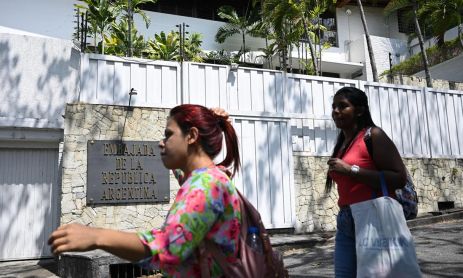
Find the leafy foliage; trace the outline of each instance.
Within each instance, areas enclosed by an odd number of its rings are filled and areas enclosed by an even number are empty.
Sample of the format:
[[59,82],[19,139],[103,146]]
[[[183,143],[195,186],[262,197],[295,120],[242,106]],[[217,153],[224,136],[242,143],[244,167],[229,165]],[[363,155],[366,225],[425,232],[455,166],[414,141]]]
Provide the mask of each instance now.
[[[172,31],[167,34],[164,32],[155,35],[154,39],[149,40],[148,43],[149,47],[147,51],[149,59],[159,60],[174,61],[181,61],[180,50],[180,37],[178,33]],[[199,33],[192,33],[189,37],[185,39],[185,44],[184,48],[185,54],[184,60],[198,62],[202,62],[201,51],[200,47],[202,43],[201,36]]]
[[[127,19],[122,19],[117,23],[113,23],[112,26],[111,33],[105,37],[106,49],[106,53],[111,55],[120,56],[125,56],[128,52],[129,47],[128,30],[128,24]],[[133,55],[141,58],[146,50],[147,44],[144,39],[143,35],[138,35],[138,31],[136,29],[132,29],[131,35],[131,39]]]
[[78,0],[84,2],[87,6],[79,5],[75,5],[80,9],[87,10],[88,14],[88,21],[91,27],[90,30],[90,35],[93,35],[94,41],[94,45],[97,46],[97,38],[98,34],[102,43],[101,51],[104,55],[104,38],[105,34],[108,30],[111,25],[115,20],[117,15],[116,10],[109,0]]
[[218,11],[218,16],[223,19],[227,21],[227,23],[219,28],[215,36],[215,40],[219,43],[224,43],[226,39],[236,34],[240,34],[242,37],[242,46],[241,51],[245,56],[246,50],[246,42],[245,38],[247,34],[248,35],[257,36],[259,31],[259,23],[256,10],[252,9],[250,14],[242,17],[238,15],[236,11],[233,7],[229,6],[221,6]]
[[[436,45],[426,50],[429,60],[431,66],[438,64],[457,56],[463,54],[463,48],[460,43],[457,37],[456,39],[442,43],[444,44],[440,47]],[[406,60],[400,63],[393,66],[391,71],[387,70],[381,74],[383,76],[391,74],[393,75],[398,74],[411,75],[421,71],[424,69],[421,57],[419,53],[412,56]]]
[[[132,13],[141,15],[145,22],[146,28],[148,28],[150,21],[149,19],[140,7],[143,4],[154,3],[158,0],[131,0],[131,9],[129,9],[128,0],[78,0],[84,4],[75,4],[78,9],[85,10],[88,14],[88,22],[90,25],[90,30],[89,34],[93,36],[94,41],[93,44],[94,48],[99,50],[103,55],[107,50],[109,54],[126,55],[128,52],[130,41],[132,45],[132,49],[135,53],[135,56],[141,55],[144,47],[143,37],[139,36],[131,18]],[[129,24],[132,33],[129,38]],[[107,42],[110,46],[106,46]],[[125,50],[125,53],[120,52]]]
[[[149,27],[150,23],[150,19],[146,14],[140,7],[141,5],[150,4],[154,4],[158,1],[156,0],[131,0],[131,10],[133,14],[139,14],[143,19],[147,28]],[[128,1],[126,0],[116,0],[115,4],[118,15],[122,15],[127,20],[130,15],[129,14],[130,9],[129,8]]]
[[178,61],[180,60],[179,49],[180,46],[179,41],[180,38],[178,34],[172,31],[166,35],[164,32],[155,35],[154,39],[149,40],[147,44],[151,47],[148,51],[149,55],[148,57],[152,59],[159,60],[164,60],[169,61],[173,60]]
[[427,23],[431,28],[432,35],[436,40],[438,45],[441,46],[444,42],[444,35],[446,31],[458,25],[458,34],[460,38],[460,41],[463,47],[462,31],[463,15],[463,0],[431,0],[425,2],[418,11],[418,17],[423,21]]
[[206,54],[205,53],[204,61],[209,63],[218,64],[229,65],[233,63],[238,63],[241,54],[240,52],[237,54],[233,54],[222,49],[223,50],[217,51],[212,51]]

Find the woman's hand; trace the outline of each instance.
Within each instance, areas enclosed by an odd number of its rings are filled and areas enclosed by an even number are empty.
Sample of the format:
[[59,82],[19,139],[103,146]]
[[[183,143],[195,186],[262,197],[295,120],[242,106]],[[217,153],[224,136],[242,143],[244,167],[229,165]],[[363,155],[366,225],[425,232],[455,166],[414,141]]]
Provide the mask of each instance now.
[[351,170],[351,166],[341,159],[337,158],[330,158],[327,163],[329,166],[329,171],[332,171],[347,175],[350,174]]
[[210,109],[215,115],[223,118],[229,122],[230,124],[231,122],[231,120],[229,116],[229,113],[222,108],[218,107],[213,107],[215,108],[210,108]]
[[143,244],[136,233],[99,228],[95,228],[73,223],[61,226],[50,235],[48,242],[54,255],[58,255],[64,252],[77,251],[88,251],[97,249],[101,249],[124,259],[132,261],[137,261],[147,257],[150,255],[150,250],[145,246]]
[[99,229],[73,223],[74,224],[68,224],[61,226],[50,235],[48,242],[54,255],[58,255],[64,252],[75,251],[88,251],[96,249],[97,245]]

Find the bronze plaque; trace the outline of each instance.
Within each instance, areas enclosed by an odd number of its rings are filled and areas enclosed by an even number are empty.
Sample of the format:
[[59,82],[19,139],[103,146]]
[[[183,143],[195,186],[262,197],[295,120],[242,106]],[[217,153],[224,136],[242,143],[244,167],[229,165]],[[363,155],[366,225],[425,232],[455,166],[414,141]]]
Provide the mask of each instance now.
[[98,140],[92,140],[87,143],[87,205],[100,204],[150,203],[163,202],[168,202],[170,193],[169,174],[169,170],[164,167],[160,157],[158,143],[157,141],[120,141]]

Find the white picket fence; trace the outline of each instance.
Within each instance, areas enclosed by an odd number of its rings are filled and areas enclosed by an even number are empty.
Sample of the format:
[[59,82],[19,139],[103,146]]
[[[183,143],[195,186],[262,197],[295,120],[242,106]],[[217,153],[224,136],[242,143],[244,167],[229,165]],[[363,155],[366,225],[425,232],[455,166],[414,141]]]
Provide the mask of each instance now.
[[236,184],[262,214],[264,224],[270,228],[280,228],[293,227],[296,219],[295,211],[292,154],[296,152],[317,156],[327,156],[331,154],[338,133],[331,119],[332,98],[338,89],[345,86],[353,86],[364,90],[368,95],[373,119],[393,140],[403,156],[428,158],[433,157],[463,157],[463,93],[458,91],[446,91],[414,87],[372,83],[362,81],[289,74],[279,71],[245,68],[233,69],[229,66],[194,63],[180,63],[118,58],[91,54],[82,54],[81,71],[81,89],[78,101],[102,104],[128,105],[129,92],[132,87],[139,93],[132,98],[132,106],[171,107],[183,103],[193,103],[213,107],[222,107],[232,115],[240,144],[242,159],[242,170],[236,179]]

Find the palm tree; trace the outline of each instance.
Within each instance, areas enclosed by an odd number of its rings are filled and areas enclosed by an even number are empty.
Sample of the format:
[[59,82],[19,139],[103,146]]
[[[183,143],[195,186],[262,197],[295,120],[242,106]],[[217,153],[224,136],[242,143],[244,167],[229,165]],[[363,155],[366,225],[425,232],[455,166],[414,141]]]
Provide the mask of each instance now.
[[104,54],[105,42],[104,38],[106,33],[116,18],[115,8],[111,4],[110,0],[78,0],[84,2],[87,6],[75,5],[79,8],[84,9],[88,11],[88,20],[91,26],[91,35],[92,33],[94,38],[94,42],[95,50],[97,47],[97,35],[100,35],[101,41],[101,53]]
[[127,33],[128,42],[128,46],[126,55],[130,57],[133,55],[133,46],[134,42],[132,40],[132,29],[136,32],[135,27],[133,21],[133,14],[139,14],[143,19],[147,29],[150,24],[150,18],[146,14],[140,7],[141,5],[148,4],[154,4],[158,0],[116,0],[115,5],[117,14],[120,15],[122,14],[122,18],[126,20],[128,24]]
[[412,10],[406,14],[413,19],[416,34],[418,38],[421,54],[423,64],[426,78],[426,82],[428,87],[432,87],[432,81],[431,76],[429,70],[429,63],[428,59],[427,54],[424,48],[424,41],[420,25],[418,19],[418,15],[419,5],[418,1],[424,1],[422,0],[391,0],[385,8],[385,13],[388,14],[401,9],[408,8]]
[[[267,44],[265,48],[259,48],[259,50],[263,52],[263,54],[258,56],[264,58],[267,64],[267,67],[271,69],[272,69],[272,58],[276,53],[276,44],[274,43],[270,43],[272,44]],[[265,65],[264,66],[265,68]]]
[[148,50],[150,59],[171,61],[175,60],[180,62],[180,56],[179,49],[180,45],[179,40],[179,35],[175,32],[172,31],[166,35],[164,31],[159,34],[155,34],[155,38],[153,40],[149,40],[148,43],[150,49]]
[[137,57],[142,57],[143,52],[146,50],[146,43],[143,36],[138,34],[136,27],[130,34],[131,38],[129,39],[128,25],[127,19],[123,18],[117,23],[113,23],[111,29],[110,36],[105,37],[105,41],[107,46],[106,52],[114,55],[121,56],[126,56],[129,52],[129,47],[132,47],[133,55]]
[[249,16],[239,16],[234,8],[230,6],[221,6],[218,11],[218,16],[223,19],[228,21],[227,23],[219,28],[216,34],[215,39],[218,43],[222,43],[228,38],[236,34],[240,34],[242,37],[242,51],[245,63],[246,45],[246,41],[245,39],[246,35],[252,35],[256,33],[257,27],[259,23],[256,18],[253,11]]
[[201,34],[197,33],[191,33],[189,37],[185,39],[185,43],[184,48],[186,59],[190,61],[197,62],[201,62],[204,60],[203,59],[200,54],[201,54],[202,50],[201,51],[202,38]]
[[[298,0],[294,1],[286,0],[263,0],[263,16],[270,24],[277,38],[277,43],[279,50],[284,53],[287,52],[286,48],[290,45],[299,43],[298,42],[304,35],[309,45],[313,65],[316,70],[315,72],[318,74],[318,68],[317,68],[315,52],[312,41],[312,37],[309,24],[310,20],[310,7],[313,7],[313,1],[305,0]],[[286,69],[285,64],[283,64],[284,71]],[[292,27],[288,29],[288,25]]]
[[362,3],[361,0],[357,0],[357,3],[359,7],[360,11],[361,19],[363,26],[365,34],[370,61],[371,69],[372,69],[373,79],[374,82],[378,82],[378,75],[376,65],[376,63],[373,50],[371,43],[370,35],[369,33],[368,26],[366,21]]
[[444,35],[446,31],[456,26],[458,30],[458,35],[462,48],[463,46],[462,27],[463,19],[463,0],[429,0],[422,5],[418,11],[418,18],[423,21],[427,22],[431,28],[432,36],[436,38],[437,44],[438,46],[442,46],[444,42]]

